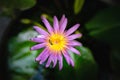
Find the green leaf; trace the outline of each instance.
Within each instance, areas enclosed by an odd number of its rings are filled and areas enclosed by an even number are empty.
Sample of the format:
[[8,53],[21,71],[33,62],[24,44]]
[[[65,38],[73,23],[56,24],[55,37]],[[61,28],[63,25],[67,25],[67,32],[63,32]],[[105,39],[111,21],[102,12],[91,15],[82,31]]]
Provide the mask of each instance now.
[[76,67],[80,67],[78,66],[76,65],[79,65],[80,62],[79,61],[83,62],[85,60],[92,62],[90,63],[95,63],[95,61],[89,48],[83,47],[85,46],[79,46],[81,47],[76,47],[77,49],[77,51],[78,49],[81,54],[80,56],[76,55],[75,56]]
[[14,73],[21,74],[25,74],[29,76],[27,77],[31,77],[31,75],[35,74],[37,72],[35,68],[37,67],[37,62],[36,64],[35,59],[38,54],[39,53],[43,50],[41,49],[37,51],[30,51],[30,47],[33,46],[33,42],[29,41],[29,39],[37,35],[37,34],[36,32],[31,30],[27,30],[27,31],[22,32],[18,34],[18,36],[11,38],[11,39],[8,45],[8,49],[10,53],[9,60],[9,64],[10,70]]
[[[22,54],[24,55],[25,54],[28,56],[24,56],[16,60],[17,59],[13,58],[9,59],[10,69],[15,72],[17,73],[24,74],[31,75],[35,73],[36,73],[35,66],[36,65],[35,58],[37,53],[36,52],[32,53],[34,52],[31,53],[27,52],[27,53]],[[16,55],[17,55],[17,54],[16,53]],[[19,54],[18,53],[18,55],[19,55]]]
[[82,10],[83,5],[85,1],[86,0],[75,0],[74,5],[74,13],[77,14]]
[[22,10],[25,10],[30,8],[34,6],[36,2],[35,0],[15,0],[14,6],[15,5],[14,7],[16,7]]
[[120,35],[119,37],[120,31],[119,32],[120,28],[120,14],[119,16],[120,12],[120,8],[114,7],[110,8],[107,8],[96,14],[96,16],[92,18],[92,20],[87,23],[86,26],[87,30],[89,31],[89,35],[90,35],[102,41],[104,41],[110,44],[111,45],[116,45],[120,44]]
[[75,59],[74,57],[75,61],[75,68],[77,76],[77,80],[88,80],[88,79],[92,80],[96,80],[97,76],[96,78],[97,74],[97,68],[98,70],[97,65],[90,50],[90,49],[83,46],[79,47],[75,47],[80,51],[81,55],[82,56],[75,55]]
[[[72,80],[89,80],[87,79],[92,80],[98,80],[96,79],[97,77],[97,70],[98,72],[97,67],[97,65],[91,53],[90,49],[89,49],[85,47],[81,46],[82,47],[78,47],[76,48],[80,51],[81,55],[82,56],[78,55],[77,55],[71,52],[70,53],[71,56],[74,61],[75,65],[76,66],[72,67],[69,65],[70,66],[63,65],[63,69],[60,71],[57,70],[54,76],[56,77],[55,80],[67,80],[65,79]],[[71,75],[73,76],[70,76]]]
[[0,1],[1,2],[0,5],[3,7],[15,9],[25,10],[30,8],[34,6],[36,4],[36,0],[3,0],[5,1],[1,0]]

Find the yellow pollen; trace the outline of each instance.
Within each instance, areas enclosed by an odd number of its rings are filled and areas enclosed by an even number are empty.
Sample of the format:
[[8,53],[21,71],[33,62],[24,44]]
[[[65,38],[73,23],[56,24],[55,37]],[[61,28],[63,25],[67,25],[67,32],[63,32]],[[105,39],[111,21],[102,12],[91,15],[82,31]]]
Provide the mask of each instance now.
[[67,39],[65,38],[63,34],[53,34],[50,36],[49,37],[47,40],[48,45],[50,49],[51,50],[57,52],[61,51],[65,49],[67,43]]

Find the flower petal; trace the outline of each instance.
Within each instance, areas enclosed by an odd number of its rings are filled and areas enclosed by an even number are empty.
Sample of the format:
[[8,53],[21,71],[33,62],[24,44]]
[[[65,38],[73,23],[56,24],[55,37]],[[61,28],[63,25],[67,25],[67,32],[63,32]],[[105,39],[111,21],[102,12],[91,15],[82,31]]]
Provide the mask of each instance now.
[[73,68],[74,66],[74,62],[71,58],[70,61],[71,64]]
[[46,36],[49,35],[48,32],[47,32],[39,27],[38,26],[34,26],[34,28],[38,33]]
[[53,68],[56,66],[57,62],[57,55],[55,55],[57,54],[53,55],[52,62],[53,60]]
[[63,55],[65,58],[68,64],[70,65],[70,58],[69,60],[70,57],[67,52],[68,51],[64,51],[63,54]]
[[58,20],[56,16],[54,16],[53,26],[56,33],[59,29],[59,24]]
[[46,27],[50,34],[51,33],[53,32],[53,29],[47,19],[43,16],[41,17],[42,21]]
[[75,34],[68,36],[68,40],[73,40],[77,38],[79,38],[83,35],[81,34]]
[[79,28],[80,24],[77,24],[75,25],[69,29],[66,33],[66,37],[67,36],[71,34]]
[[[49,67],[52,62],[53,64],[53,69],[56,65],[58,61],[59,66],[59,70],[61,70],[63,67],[63,55],[66,60],[68,64],[74,66],[74,61],[69,53],[69,50],[74,53],[79,55],[80,53],[77,49],[73,48],[76,46],[80,46],[83,45],[79,42],[75,40],[73,40],[82,36],[82,34],[73,34],[73,32],[77,30],[80,25],[81,24],[77,24],[72,27],[66,31],[65,31],[68,21],[68,19],[64,16],[66,15],[63,15],[60,21],[61,22],[59,22],[57,17],[55,15],[54,17],[53,24],[53,28],[50,24],[47,19],[43,16],[41,16],[42,20],[42,21],[46,27],[47,28],[47,32],[43,29],[39,28],[38,26],[34,26],[34,28],[40,35],[36,36],[38,37],[32,38],[31,37],[31,41],[39,43],[40,43],[42,44],[38,44],[32,47],[31,46],[31,50],[37,50],[35,49],[45,48],[41,53],[41,54],[37,56],[36,61],[39,61],[39,64],[41,64],[45,62],[46,62],[46,67]],[[54,45],[54,43],[59,43],[58,46],[60,49],[56,48],[57,45],[56,45],[52,47],[49,45]],[[59,35],[61,39],[59,41]],[[63,42],[58,42],[62,40],[63,40]],[[64,37],[61,38],[61,36],[62,36]],[[56,53],[52,52],[55,51]],[[57,38],[56,36],[57,34]],[[64,47],[65,45],[65,49]]]
[[37,56],[36,61],[40,61],[42,57],[46,55],[48,51],[46,47],[41,53]]
[[42,38],[31,38],[30,40],[34,42],[41,43],[39,42],[43,42],[46,41]]
[[60,27],[60,32],[63,33],[67,25],[68,20],[67,19],[66,17]]
[[80,55],[80,52],[76,49],[72,47],[68,47],[68,49],[76,54]]
[[39,63],[41,64],[46,61],[50,54],[49,55],[49,51],[45,52],[48,54],[44,55],[44,57],[41,57],[41,59]]
[[61,54],[58,54],[58,58],[59,64],[59,70],[61,70],[63,66],[63,62],[62,59],[63,61],[62,56]]
[[70,46],[81,46],[83,45],[79,42],[75,40],[71,41],[67,44]]
[[72,59],[67,51],[66,50],[63,54],[66,60],[69,65],[72,64],[70,65],[74,66],[74,63]]
[[65,15],[63,15],[60,21],[59,25],[61,26],[63,23],[65,19]]
[[32,47],[31,46],[31,50],[35,50],[45,47],[45,44],[47,43],[40,43],[42,44],[38,44]]
[[50,56],[46,64],[46,68],[49,67],[52,61],[52,57]]

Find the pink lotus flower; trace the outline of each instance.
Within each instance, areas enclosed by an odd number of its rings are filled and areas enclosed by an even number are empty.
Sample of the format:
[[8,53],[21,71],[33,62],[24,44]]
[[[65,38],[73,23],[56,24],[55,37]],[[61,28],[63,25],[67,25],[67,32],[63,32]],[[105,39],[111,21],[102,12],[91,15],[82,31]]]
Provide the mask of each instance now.
[[49,67],[51,63],[53,63],[53,67],[55,67],[58,61],[59,65],[59,69],[61,70],[63,66],[63,55],[66,60],[68,64],[74,66],[74,62],[71,57],[69,51],[71,51],[76,54],[80,55],[80,52],[73,47],[77,46],[81,46],[82,44],[74,39],[78,38],[82,36],[82,34],[71,34],[76,31],[80,25],[81,24],[77,24],[70,28],[69,30],[65,31],[65,29],[67,25],[68,20],[67,19],[64,14],[59,22],[56,16],[54,16],[53,24],[53,28],[50,24],[45,17],[42,16],[42,21],[46,27],[48,31],[48,32],[44,30],[37,26],[34,26],[34,28],[40,35],[36,38],[32,38],[31,41],[39,43],[40,44],[34,45],[36,46],[31,47],[31,50],[36,50],[41,48],[45,48],[44,49],[39,55],[36,59],[36,61],[37,61],[41,64],[45,62],[46,62],[46,67]]

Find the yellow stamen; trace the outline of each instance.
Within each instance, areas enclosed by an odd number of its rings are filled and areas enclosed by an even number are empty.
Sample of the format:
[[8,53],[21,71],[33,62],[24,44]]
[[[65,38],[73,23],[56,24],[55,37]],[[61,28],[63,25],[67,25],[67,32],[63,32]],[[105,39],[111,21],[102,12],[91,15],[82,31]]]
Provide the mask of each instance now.
[[48,45],[50,49],[51,50],[57,52],[59,52],[65,49],[67,42],[67,40],[63,34],[61,34],[55,33],[57,34],[53,34],[50,36],[49,37],[47,40]]

